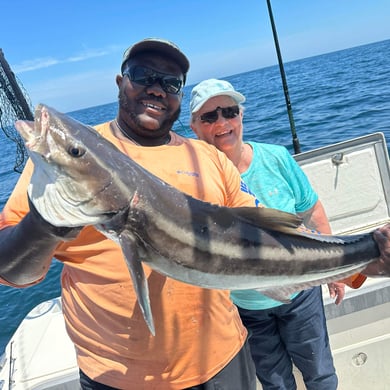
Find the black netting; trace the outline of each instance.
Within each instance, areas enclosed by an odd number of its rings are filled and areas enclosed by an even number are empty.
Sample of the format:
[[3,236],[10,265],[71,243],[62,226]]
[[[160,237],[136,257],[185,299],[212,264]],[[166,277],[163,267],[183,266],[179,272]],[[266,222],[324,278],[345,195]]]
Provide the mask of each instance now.
[[23,140],[15,128],[14,124],[17,119],[33,120],[32,107],[30,99],[22,84],[15,76],[4,57],[2,50],[0,48],[0,127],[6,137],[16,143],[16,152],[14,168],[15,171],[20,173],[22,171],[28,156]]

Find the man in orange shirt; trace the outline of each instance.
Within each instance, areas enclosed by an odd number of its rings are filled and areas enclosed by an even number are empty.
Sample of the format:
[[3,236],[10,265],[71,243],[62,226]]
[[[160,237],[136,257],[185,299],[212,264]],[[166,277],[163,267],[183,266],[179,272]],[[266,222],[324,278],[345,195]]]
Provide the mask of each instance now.
[[[67,332],[75,345],[82,389],[202,389],[215,388],[256,390],[256,376],[246,340],[247,333],[227,291],[200,288],[168,278],[144,265],[155,326],[155,337],[151,334],[138,307],[137,298],[120,247],[90,226],[83,229],[56,227],[46,222],[28,200],[27,191],[34,165],[29,161],[0,217],[0,273],[3,283],[18,287],[31,285],[43,279],[54,256],[64,263],[61,282],[63,309]],[[161,39],[145,39],[132,46],[125,52],[120,73],[116,78],[119,91],[119,111],[116,119],[98,126],[97,131],[122,151],[158,177],[193,197],[215,204],[231,207],[256,205],[256,199],[242,188],[239,173],[225,155],[206,143],[181,137],[170,130],[179,115],[183,89],[190,62],[175,44]]]
[[[137,304],[137,300],[120,247],[91,227],[80,229],[53,226],[44,220],[29,202],[27,191],[33,168],[30,160],[0,216],[0,281],[5,284],[21,287],[37,283],[44,278],[53,257],[65,263],[61,279],[63,308],[67,331],[75,345],[82,389],[193,389],[256,390],[256,375],[246,340],[247,332],[240,320],[237,310],[229,298],[229,291],[205,289],[176,281],[145,267],[155,327],[155,336],[151,335]],[[256,199],[242,190],[240,174],[225,154],[204,142],[183,138],[171,131],[172,125],[179,115],[183,87],[189,67],[188,59],[173,43],[159,39],[145,39],[130,47],[124,54],[120,74],[116,78],[119,91],[119,111],[116,119],[98,126],[97,130],[122,151],[157,176],[184,192],[205,201],[230,207],[243,206],[255,206]],[[390,227],[377,232],[376,236],[383,252],[383,259],[372,266],[374,274],[383,271],[390,275]]]

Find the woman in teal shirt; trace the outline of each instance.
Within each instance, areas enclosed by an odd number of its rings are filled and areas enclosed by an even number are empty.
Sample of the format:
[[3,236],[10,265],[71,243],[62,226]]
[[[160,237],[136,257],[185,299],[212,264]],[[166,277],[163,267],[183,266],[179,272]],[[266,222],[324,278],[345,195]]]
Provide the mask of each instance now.
[[[241,104],[245,101],[245,97],[234,89],[231,84],[223,80],[210,79],[200,83],[192,90],[190,106],[191,116],[191,127],[199,138],[214,145],[228,156],[238,168],[244,181],[259,200],[266,206],[301,215],[306,226],[324,233],[331,233],[330,227],[322,205],[304,173],[284,146],[252,142],[243,142],[243,108]],[[323,304],[321,287],[315,287],[308,290],[297,292],[291,296],[291,303],[285,304],[270,298],[254,290],[240,290],[231,292],[231,296],[239,311],[244,324],[249,330],[251,351],[256,367],[256,372],[264,390],[297,389],[292,370],[292,362],[301,371],[307,390],[336,390],[338,382],[329,343]],[[344,297],[344,283],[332,283],[328,285],[331,296],[339,303]]]

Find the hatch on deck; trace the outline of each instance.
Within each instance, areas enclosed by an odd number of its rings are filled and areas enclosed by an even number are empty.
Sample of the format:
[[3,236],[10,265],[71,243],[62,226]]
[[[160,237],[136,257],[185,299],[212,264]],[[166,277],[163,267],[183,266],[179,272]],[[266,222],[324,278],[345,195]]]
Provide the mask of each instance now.
[[324,206],[329,219],[333,234],[352,234],[373,229],[390,221],[390,169],[388,153],[384,134],[379,132],[302,153],[293,156],[305,172]]

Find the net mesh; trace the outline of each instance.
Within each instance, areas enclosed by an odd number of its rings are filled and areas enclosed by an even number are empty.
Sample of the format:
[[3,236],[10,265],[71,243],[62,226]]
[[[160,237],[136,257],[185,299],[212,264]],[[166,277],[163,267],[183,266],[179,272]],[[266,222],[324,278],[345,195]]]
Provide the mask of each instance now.
[[5,58],[1,49],[0,50],[0,127],[5,136],[16,144],[16,153],[15,157],[14,170],[20,173],[23,169],[28,157],[27,151],[24,145],[24,142],[14,126],[15,121],[20,119],[29,120],[33,120],[32,107],[31,101],[21,82],[16,77],[10,68]]

